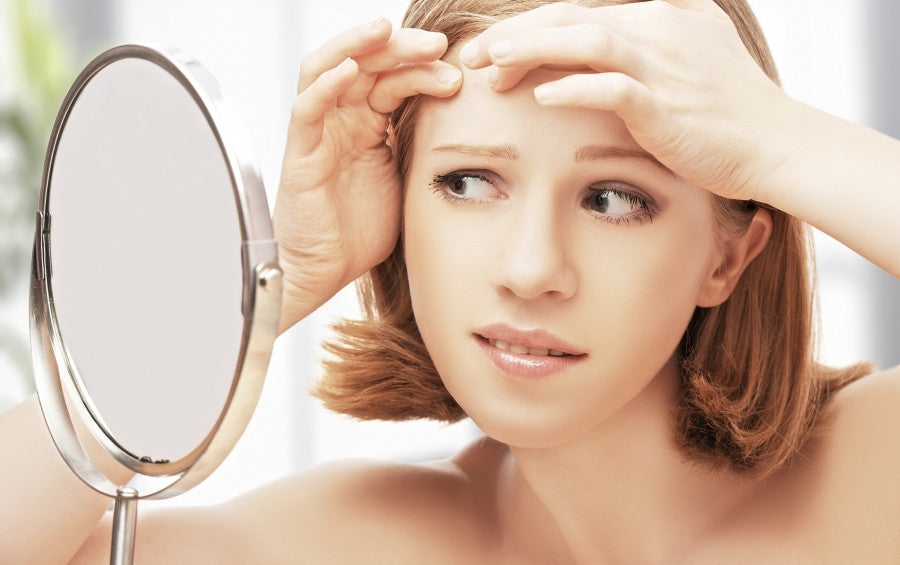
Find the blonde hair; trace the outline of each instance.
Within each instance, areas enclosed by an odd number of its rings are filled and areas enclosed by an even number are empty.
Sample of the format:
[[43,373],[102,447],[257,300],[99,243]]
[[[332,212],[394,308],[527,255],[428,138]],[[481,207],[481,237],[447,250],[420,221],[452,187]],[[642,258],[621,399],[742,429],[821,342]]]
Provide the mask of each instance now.
[[[871,370],[865,363],[842,369],[826,368],[813,361],[813,301],[809,231],[798,219],[766,206],[773,219],[773,232],[767,246],[745,271],[729,299],[717,307],[697,309],[678,347],[682,378],[682,393],[673,415],[676,442],[690,457],[762,477],[777,471],[796,454],[812,432],[826,404],[837,390]],[[357,282],[365,319],[343,321],[335,326],[336,339],[324,345],[333,358],[325,362],[326,373],[314,392],[332,410],[363,419],[401,420],[423,418],[454,422],[466,414],[445,389],[419,335],[411,305],[402,246],[399,242],[390,257]],[[413,0],[402,25],[445,33],[451,49],[497,21],[550,3],[554,0]],[[716,0],[720,7],[729,15],[749,53],[772,80],[779,83],[776,67],[756,18],[744,0]],[[406,100],[393,114],[391,121],[401,173],[405,177],[412,155],[416,119],[427,98],[416,97]],[[718,232],[721,242],[741,236],[760,204],[715,197],[715,212]],[[628,0],[576,2],[591,6],[632,3]]]

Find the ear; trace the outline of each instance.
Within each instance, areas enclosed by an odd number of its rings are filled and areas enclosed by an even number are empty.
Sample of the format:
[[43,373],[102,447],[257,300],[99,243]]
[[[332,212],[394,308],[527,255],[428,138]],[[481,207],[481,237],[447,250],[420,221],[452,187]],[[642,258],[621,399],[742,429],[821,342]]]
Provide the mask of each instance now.
[[396,133],[393,126],[389,126],[386,132],[385,144],[390,148],[393,155],[396,156],[396,150],[397,138]]
[[771,235],[773,222],[770,213],[763,208],[759,208],[756,212],[744,234],[734,241],[724,243],[721,261],[710,275],[698,299],[698,307],[710,307],[717,306],[725,301],[731,294],[745,269],[750,263],[765,247]]

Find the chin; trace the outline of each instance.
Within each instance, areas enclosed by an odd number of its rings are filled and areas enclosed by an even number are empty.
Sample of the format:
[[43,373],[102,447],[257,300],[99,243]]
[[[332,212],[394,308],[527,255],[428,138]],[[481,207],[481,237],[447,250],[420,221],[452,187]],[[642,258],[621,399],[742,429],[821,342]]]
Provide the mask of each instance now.
[[588,435],[603,423],[603,408],[599,407],[590,414],[576,413],[563,406],[534,406],[528,407],[502,406],[493,402],[491,406],[479,405],[466,413],[486,436],[511,447],[525,449],[548,449],[564,446]]
[[606,430],[616,430],[616,435],[623,430],[641,428],[647,424],[656,426],[670,422],[672,405],[677,395],[678,381],[674,358],[670,358],[660,371],[648,370],[643,378],[633,376],[628,379],[604,378],[594,372],[589,375],[568,375],[553,382],[515,383],[485,375],[476,383],[465,380],[444,379],[447,389],[478,427],[489,437],[508,446],[525,449],[551,449],[600,438]]

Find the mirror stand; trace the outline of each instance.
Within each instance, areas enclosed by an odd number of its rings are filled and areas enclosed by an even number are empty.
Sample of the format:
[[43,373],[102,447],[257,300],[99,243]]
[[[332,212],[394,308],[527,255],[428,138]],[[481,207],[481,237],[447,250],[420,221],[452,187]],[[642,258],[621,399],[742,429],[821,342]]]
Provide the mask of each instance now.
[[[134,561],[138,499],[165,499],[185,492],[209,476],[231,451],[249,421],[260,394],[277,333],[281,308],[282,276],[261,174],[234,132],[234,118],[214,79],[197,61],[179,52],[126,44],[104,52],[86,66],[67,93],[53,128],[45,161],[33,249],[30,297],[30,329],[36,389],[48,430],[63,460],[77,477],[96,492],[114,500],[110,564],[129,565]],[[101,470],[107,466],[92,458],[93,444],[82,444],[78,434],[88,433],[110,457],[135,475],[126,484]],[[175,272],[202,272],[203,294],[187,293]],[[166,426],[159,426],[159,407],[165,408]]]
[[133,488],[126,486],[118,487],[114,504],[110,561],[110,565],[132,565],[134,552],[134,545],[137,517],[138,492]]

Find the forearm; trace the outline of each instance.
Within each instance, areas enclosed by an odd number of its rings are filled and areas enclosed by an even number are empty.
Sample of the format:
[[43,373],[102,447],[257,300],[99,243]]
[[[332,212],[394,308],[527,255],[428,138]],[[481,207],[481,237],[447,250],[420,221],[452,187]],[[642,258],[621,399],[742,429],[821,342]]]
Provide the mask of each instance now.
[[766,179],[758,189],[762,200],[805,221],[835,238],[896,277],[900,277],[900,142],[870,129],[829,115],[816,109],[793,102],[777,126],[784,134],[785,144],[774,143],[777,149],[786,153],[783,165],[761,176]]
[[[95,492],[79,480],[66,465],[58,452],[44,424],[37,398],[33,397],[0,417],[0,452],[3,463],[0,467],[0,556],[0,563],[67,563],[97,524],[111,500]],[[121,469],[111,460],[104,462],[104,471],[112,473],[111,479],[125,483],[131,474]],[[98,444],[87,447],[97,458],[107,457]]]

